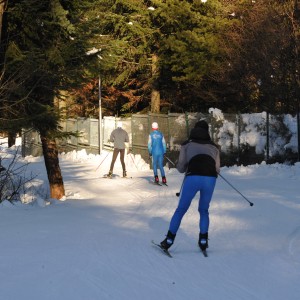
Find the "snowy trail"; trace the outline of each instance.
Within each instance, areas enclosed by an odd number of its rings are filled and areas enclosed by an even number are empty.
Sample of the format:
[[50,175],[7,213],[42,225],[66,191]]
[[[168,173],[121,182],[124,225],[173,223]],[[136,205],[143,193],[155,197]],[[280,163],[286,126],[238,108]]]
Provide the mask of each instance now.
[[[144,286],[145,299],[153,299],[157,293],[168,299],[184,299],[187,288],[192,299],[198,299],[199,293],[207,299],[217,299],[219,295],[228,295],[228,299],[267,299],[272,295],[275,282],[278,289],[276,294],[279,300],[286,296],[287,291],[281,281],[278,271],[274,272],[286,249],[282,249],[279,242],[275,251],[273,245],[278,239],[276,232],[271,232],[271,237],[266,238],[265,233],[258,234],[260,227],[265,226],[269,222],[273,222],[272,217],[262,213],[264,204],[259,202],[255,204],[255,210],[251,210],[235,192],[231,190],[223,183],[219,181],[218,186],[226,191],[226,197],[219,195],[221,200],[212,203],[211,212],[211,237],[209,252],[209,261],[204,260],[196,246],[197,226],[198,222],[197,201],[194,201],[182,224],[183,230],[171,250],[174,255],[173,261],[169,261],[159,253],[150,247],[150,241],[152,236],[159,241],[166,232],[171,215],[176,207],[178,199],[175,195],[182,179],[181,175],[168,175],[169,187],[145,186],[145,181],[152,176],[151,171],[144,174],[136,173],[131,180],[116,179],[114,183],[115,189],[119,191],[122,196],[117,195],[113,205],[125,205],[126,207],[119,216],[118,227],[133,231],[127,239],[121,238],[123,251],[120,255],[129,263],[116,262],[112,256],[110,263],[117,266],[113,271],[117,273],[120,264],[122,264],[122,268],[130,269],[131,264],[141,264],[138,268],[144,271],[129,273],[130,281],[126,285],[131,286],[129,290],[135,289],[136,284]],[[270,194],[267,188],[268,193],[257,191],[262,201],[275,200],[275,207],[277,198]],[[146,260],[148,267],[152,266],[151,270],[143,268]],[[132,286],[132,278],[139,281]],[[215,284],[217,280],[218,287],[216,292]],[[216,190],[216,194],[220,194],[220,190]],[[232,239],[232,243],[228,243],[228,239]],[[186,277],[183,283],[181,277]],[[132,294],[128,299],[136,296]],[[278,253],[281,249],[283,253]]]
[[[151,245],[151,240],[161,241],[167,231],[170,219],[177,205],[178,199],[175,195],[179,190],[183,176],[173,169],[167,171],[168,187],[151,185],[147,182],[154,174],[148,169],[137,171],[135,166],[128,161],[128,173],[133,179],[105,179],[101,177],[108,168],[109,159],[95,172],[102,157],[96,159],[84,158],[75,160],[69,155],[61,159],[67,198],[65,202],[55,202],[45,207],[34,205],[11,207],[0,207],[1,244],[0,267],[0,299],[7,300],[23,299],[42,300],[100,300],[139,300],[167,299],[174,300],[218,300],[222,299],[239,300],[298,300],[300,293],[299,281],[300,277],[300,202],[299,193],[300,165],[294,168],[282,167],[278,165],[223,168],[221,173],[255,203],[252,208],[222,180],[218,180],[210,211],[211,222],[208,258],[204,258],[197,246],[199,216],[197,210],[197,198],[193,202],[182,223],[171,251],[173,258],[165,257]],[[33,160],[32,165],[40,170],[41,162]],[[116,162],[115,173],[120,174],[120,166]],[[289,179],[283,183],[284,177]]]

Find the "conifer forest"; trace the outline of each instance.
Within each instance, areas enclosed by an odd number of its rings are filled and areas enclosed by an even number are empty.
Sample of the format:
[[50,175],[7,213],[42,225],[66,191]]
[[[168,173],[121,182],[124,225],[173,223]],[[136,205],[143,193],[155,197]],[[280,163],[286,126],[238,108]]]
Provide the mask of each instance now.
[[[59,122],[64,117],[99,117],[99,98],[104,116],[127,116],[133,113],[200,112],[207,112],[210,107],[215,107],[225,112],[240,113],[267,111],[274,114],[299,113],[300,31],[300,3],[295,0],[44,0],[0,0],[0,131],[8,134],[10,144],[14,136],[23,128],[33,128],[40,133],[50,183],[58,193],[57,197],[64,192],[57,157],[56,139],[69,134],[60,131]],[[49,172],[52,166],[57,172]]]
[[225,112],[254,112],[268,110],[272,113],[293,113],[299,109],[299,62],[300,4],[296,0],[99,0],[1,0],[1,99],[0,116],[2,121],[14,119],[18,123],[33,125],[43,131],[54,128],[62,112],[57,111],[57,102],[68,101],[67,112],[69,116],[98,117],[99,79],[101,77],[101,95],[104,115],[124,115],[143,111],[158,112],[206,111],[210,107],[216,107]]

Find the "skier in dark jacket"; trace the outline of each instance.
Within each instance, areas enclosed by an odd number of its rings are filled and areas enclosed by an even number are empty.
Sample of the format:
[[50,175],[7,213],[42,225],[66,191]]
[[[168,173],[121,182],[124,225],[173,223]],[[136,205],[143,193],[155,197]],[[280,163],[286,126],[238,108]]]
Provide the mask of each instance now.
[[198,244],[201,249],[205,251],[208,246],[209,212],[209,207],[215,187],[217,177],[220,170],[220,156],[218,146],[212,142],[208,131],[209,127],[206,121],[203,120],[196,123],[195,127],[191,131],[189,140],[182,144],[177,165],[177,170],[181,173],[185,173],[185,177],[182,186],[178,206],[171,220],[166,238],[161,243],[162,248],[167,249],[172,246],[177,232],[180,226],[181,221],[197,192],[200,192],[200,197],[198,206],[198,210],[200,214],[200,218],[199,227],[200,231]]
[[125,151],[126,146],[125,143],[129,143],[129,139],[128,134],[123,128],[122,130],[122,123],[123,122],[119,121],[115,130],[113,130],[110,136],[110,142],[114,142],[114,150],[109,172],[107,176],[111,178],[113,173],[114,164],[116,160],[119,153],[120,153],[120,159],[123,171],[123,177],[126,177],[127,175],[125,163],[124,161]]

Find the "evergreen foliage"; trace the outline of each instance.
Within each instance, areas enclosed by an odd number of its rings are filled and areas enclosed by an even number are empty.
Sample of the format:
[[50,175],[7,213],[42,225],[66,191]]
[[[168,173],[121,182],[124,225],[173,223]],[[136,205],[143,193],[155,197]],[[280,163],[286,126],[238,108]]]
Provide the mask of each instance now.
[[[190,106],[191,102],[201,100],[202,89],[198,89],[204,77],[214,73],[219,69],[222,62],[222,49],[220,45],[220,37],[233,21],[225,16],[219,1],[211,0],[206,3],[200,1],[182,1],[178,0],[152,1],[119,0],[115,1],[94,0],[95,7],[91,6],[86,12],[85,16],[95,34],[94,42],[101,58],[101,73],[105,79],[104,96],[114,97],[108,94],[112,85],[117,93],[124,95],[125,90],[130,92],[123,108],[127,111],[131,108],[140,109],[149,105],[151,91],[153,84],[156,84],[161,93],[165,105],[176,108],[176,100],[181,91],[191,90],[191,87],[198,87],[192,92],[183,96],[189,103],[182,103],[184,108]],[[151,55],[158,55],[158,72],[152,73]]]
[[87,60],[85,40],[75,25],[69,21],[67,12],[58,0],[46,1],[32,0],[22,1],[21,0],[8,3],[7,18],[7,26],[6,39],[2,48],[5,53],[5,76],[15,82],[15,89],[10,91],[9,98],[12,104],[17,100],[22,109],[19,118],[24,120],[24,124],[33,126],[45,134],[49,130],[55,131],[58,127],[58,115],[54,108],[54,98],[59,96],[61,90],[68,89],[79,84],[88,76],[86,66]]
[[[270,110],[286,112],[295,111],[299,105],[299,8],[297,2],[291,0],[281,1],[209,0],[205,2],[201,0],[151,0],[46,0],[9,1],[5,21],[8,26],[3,31],[1,50],[5,55],[5,82],[14,88],[6,91],[5,98],[6,108],[17,102],[21,115],[17,117],[12,109],[10,115],[20,121],[27,119],[32,125],[33,119],[27,117],[37,103],[45,109],[40,115],[49,114],[57,121],[59,116],[54,111],[53,99],[60,96],[60,90],[74,90],[79,104],[85,103],[86,109],[76,109],[89,116],[98,116],[98,74],[102,79],[102,101],[105,114],[124,114],[148,109],[152,88],[160,91],[162,111],[205,110],[213,105],[225,111],[253,111]],[[153,72],[153,55],[158,58],[155,72]],[[81,91],[77,88],[81,83],[83,87]],[[57,123],[48,121],[55,127]]]

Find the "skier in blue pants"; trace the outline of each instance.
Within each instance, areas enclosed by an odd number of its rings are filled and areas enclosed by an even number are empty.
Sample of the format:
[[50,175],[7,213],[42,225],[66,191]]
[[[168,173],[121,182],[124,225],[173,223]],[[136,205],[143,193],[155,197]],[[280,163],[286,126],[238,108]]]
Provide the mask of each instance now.
[[198,209],[200,215],[199,228],[199,239],[198,244],[201,250],[205,250],[208,246],[209,214],[209,208],[216,182],[217,177],[220,170],[220,156],[218,146],[212,142],[208,132],[209,127],[206,121],[203,120],[196,123],[195,128],[192,129],[190,135],[189,140],[182,145],[177,166],[177,170],[183,174],[185,171],[185,176],[182,186],[178,206],[174,213],[170,223],[168,232],[166,237],[161,243],[162,248],[169,249],[173,244],[182,219],[190,206],[191,202],[198,191],[200,194]]
[[158,126],[157,122],[153,122],[152,125],[152,131],[149,135],[148,142],[148,151],[151,158],[152,155],[152,163],[154,175],[154,179],[156,183],[159,183],[159,180],[157,170],[159,167],[162,178],[162,181],[165,185],[167,181],[166,182],[165,172],[163,166],[164,155],[166,152],[166,143],[163,134],[158,130]]

